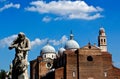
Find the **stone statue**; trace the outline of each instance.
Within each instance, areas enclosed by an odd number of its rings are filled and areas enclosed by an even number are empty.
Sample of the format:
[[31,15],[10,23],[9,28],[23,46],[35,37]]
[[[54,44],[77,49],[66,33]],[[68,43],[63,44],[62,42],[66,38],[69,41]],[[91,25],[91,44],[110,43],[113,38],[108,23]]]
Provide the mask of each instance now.
[[12,71],[12,79],[28,79],[27,69],[28,65],[28,59],[27,61],[28,51],[29,51],[31,47],[30,46],[30,42],[28,38],[27,38],[23,32],[20,32],[18,35],[18,36],[12,43],[9,47],[10,50],[14,48],[15,48],[15,53],[16,51],[15,56],[15,57],[12,63],[13,64]]

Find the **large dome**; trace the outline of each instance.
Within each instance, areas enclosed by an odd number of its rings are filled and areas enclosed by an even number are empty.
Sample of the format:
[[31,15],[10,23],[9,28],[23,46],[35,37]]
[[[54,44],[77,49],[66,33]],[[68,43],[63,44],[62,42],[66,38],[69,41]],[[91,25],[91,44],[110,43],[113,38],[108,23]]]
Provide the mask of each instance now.
[[80,48],[79,44],[73,39],[74,35],[73,36],[72,31],[70,35],[70,40],[67,41],[65,45],[65,49],[76,49]]
[[65,49],[76,49],[80,48],[79,44],[74,40],[71,40],[67,41],[65,45]]
[[54,47],[48,44],[46,45],[41,49],[41,53],[55,53],[56,52]]

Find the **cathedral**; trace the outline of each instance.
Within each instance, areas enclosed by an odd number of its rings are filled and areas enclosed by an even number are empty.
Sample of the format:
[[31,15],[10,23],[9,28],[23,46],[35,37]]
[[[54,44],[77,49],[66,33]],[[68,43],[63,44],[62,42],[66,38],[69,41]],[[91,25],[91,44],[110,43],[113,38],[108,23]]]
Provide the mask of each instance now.
[[104,28],[100,28],[98,36],[98,45],[93,45],[90,43],[89,43],[83,47],[80,47],[78,43],[74,40],[74,36],[71,32],[70,37],[70,38],[65,44],[65,46],[60,48],[57,54],[55,48],[49,44],[47,44],[42,48],[40,52],[40,56],[39,56],[35,59],[31,61],[30,62],[30,79],[120,79],[120,69],[115,67],[112,63],[112,55],[108,52],[107,47],[107,41],[106,34]]

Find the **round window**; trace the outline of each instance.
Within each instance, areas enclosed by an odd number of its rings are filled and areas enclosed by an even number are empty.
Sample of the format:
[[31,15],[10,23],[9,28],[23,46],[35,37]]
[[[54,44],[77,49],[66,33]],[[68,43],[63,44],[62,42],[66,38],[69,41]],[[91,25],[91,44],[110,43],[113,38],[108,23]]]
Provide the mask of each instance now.
[[52,68],[52,66],[53,64],[49,62],[47,64],[46,62],[46,66],[48,69]]
[[92,56],[88,56],[87,59],[89,61],[93,61],[93,60]]
[[51,63],[48,62],[47,65],[47,67],[51,67]]

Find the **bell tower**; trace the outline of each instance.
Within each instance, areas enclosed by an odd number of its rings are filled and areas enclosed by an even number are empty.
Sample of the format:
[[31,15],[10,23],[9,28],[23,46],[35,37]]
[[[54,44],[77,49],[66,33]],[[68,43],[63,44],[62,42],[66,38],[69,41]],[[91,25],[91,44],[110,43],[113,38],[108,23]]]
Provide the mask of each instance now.
[[104,28],[100,28],[99,32],[98,41],[98,46],[100,47],[101,51],[102,51],[106,52],[107,50],[107,41],[105,32]]

